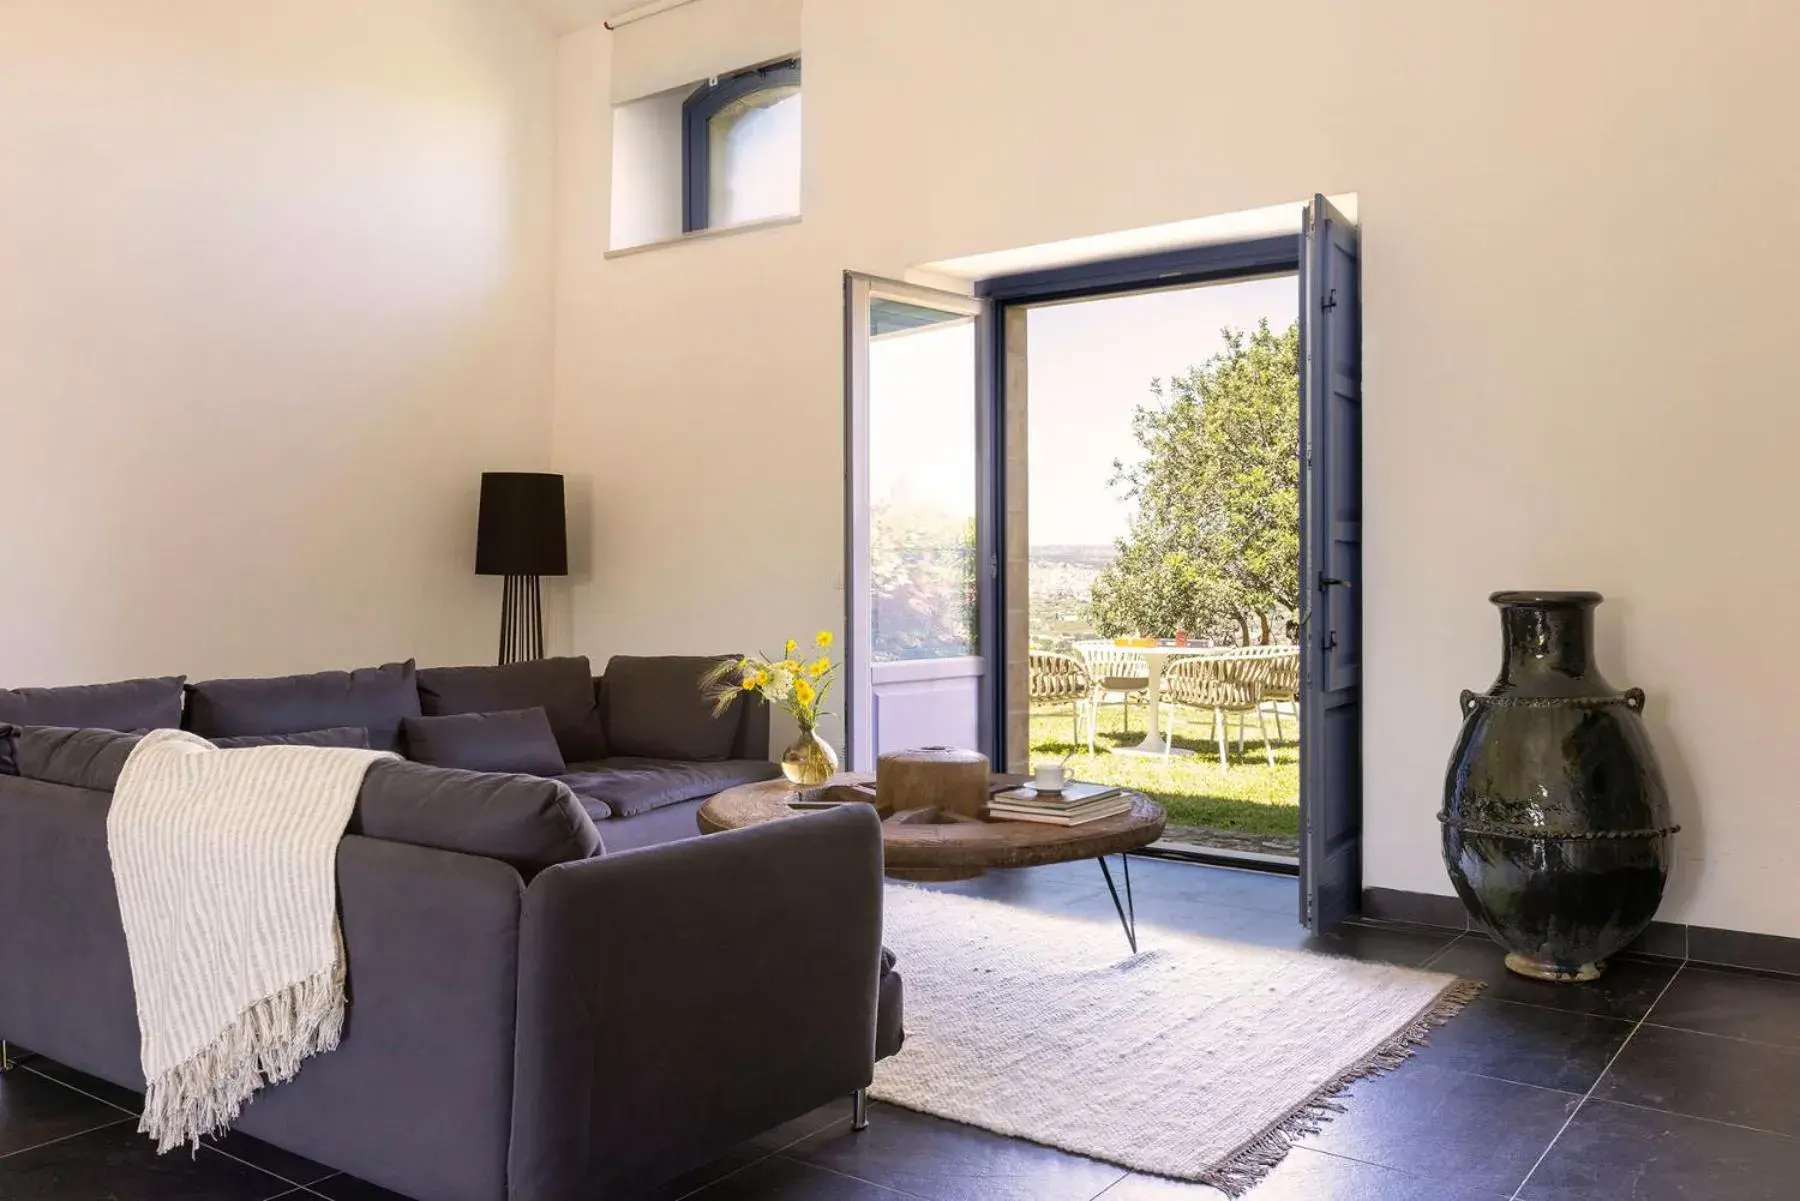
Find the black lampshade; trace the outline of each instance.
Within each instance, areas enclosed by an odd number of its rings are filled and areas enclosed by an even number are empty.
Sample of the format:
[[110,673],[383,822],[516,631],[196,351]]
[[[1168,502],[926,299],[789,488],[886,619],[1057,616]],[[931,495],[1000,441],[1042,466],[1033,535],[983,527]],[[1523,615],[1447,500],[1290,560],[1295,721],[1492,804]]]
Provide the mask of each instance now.
[[563,477],[555,473],[487,472],[481,478],[476,557],[476,574],[512,576],[558,576],[567,575],[567,551]]

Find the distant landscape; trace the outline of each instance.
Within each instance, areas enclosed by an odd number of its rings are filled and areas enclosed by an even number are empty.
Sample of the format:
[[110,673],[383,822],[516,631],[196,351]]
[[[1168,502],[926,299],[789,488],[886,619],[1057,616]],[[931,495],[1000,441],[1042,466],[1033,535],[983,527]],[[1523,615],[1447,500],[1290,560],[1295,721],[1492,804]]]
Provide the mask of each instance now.
[[1099,545],[1048,545],[1031,547],[1029,555],[1030,606],[1029,611],[1030,644],[1033,649],[1067,652],[1077,640],[1094,636],[1087,614],[1090,591],[1097,576],[1116,558],[1116,548],[1111,544]]

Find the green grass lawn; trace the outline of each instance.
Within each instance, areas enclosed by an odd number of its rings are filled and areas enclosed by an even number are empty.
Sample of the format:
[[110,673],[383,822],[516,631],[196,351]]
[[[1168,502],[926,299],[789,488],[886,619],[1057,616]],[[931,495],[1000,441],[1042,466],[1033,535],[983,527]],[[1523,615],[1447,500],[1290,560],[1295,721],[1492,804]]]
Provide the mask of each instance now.
[[[1193,756],[1165,759],[1108,754],[1111,747],[1133,745],[1142,739],[1146,713],[1141,706],[1132,706],[1130,734],[1123,732],[1124,712],[1119,705],[1102,706],[1095,755],[1088,755],[1084,738],[1078,749],[1071,741],[1072,731],[1069,706],[1034,707],[1030,725],[1033,763],[1060,760],[1074,748],[1068,767],[1073,778],[1135,789],[1155,798],[1168,809],[1170,825],[1294,839],[1298,834],[1298,720],[1289,712],[1282,714],[1284,737],[1274,743],[1275,766],[1268,766],[1253,720],[1247,727],[1244,755],[1236,754],[1235,719],[1231,719],[1230,770],[1220,768],[1210,712],[1174,707],[1175,745],[1198,752]],[[1269,718],[1269,733],[1274,736],[1274,721]]]

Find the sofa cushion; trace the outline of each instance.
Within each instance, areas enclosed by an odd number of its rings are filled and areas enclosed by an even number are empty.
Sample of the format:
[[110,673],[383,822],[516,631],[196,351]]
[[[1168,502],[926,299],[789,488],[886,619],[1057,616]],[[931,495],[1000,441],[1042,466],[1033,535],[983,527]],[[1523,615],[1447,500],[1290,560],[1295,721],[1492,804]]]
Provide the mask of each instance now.
[[622,757],[574,765],[569,772],[558,777],[580,798],[603,805],[613,818],[628,818],[684,801],[708,797],[733,786],[771,779],[780,773],[776,765],[764,760],[723,760],[708,762],[669,761]]
[[[600,836],[591,818],[567,787],[556,780],[445,769],[384,757],[366,771],[347,833],[488,857],[507,862],[528,877],[553,864],[590,857],[601,850]],[[35,727],[22,730],[17,739],[22,777],[82,789],[111,793],[138,736],[105,731]]]
[[503,665],[420,669],[417,679],[422,714],[429,716],[500,712],[541,707],[546,714],[564,760],[573,761],[601,758],[608,754],[590,663],[585,657],[564,657]]
[[562,775],[567,768],[544,709],[537,707],[497,712],[408,718],[402,723],[410,759],[445,768],[551,777]]
[[0,722],[20,726],[44,726],[104,729],[122,731],[180,727],[182,714],[182,688],[185,677],[174,676],[131,680],[112,683],[51,688],[0,689]]
[[132,749],[143,736],[139,733],[124,733],[99,729],[43,726],[18,727],[15,737],[17,772],[20,777],[76,788],[110,792]]
[[492,857],[510,863],[528,878],[546,866],[590,857],[602,851],[601,839],[594,823],[568,788],[556,780],[440,768],[396,759],[377,762],[366,773],[349,833]]
[[251,735],[220,737],[212,740],[219,749],[236,749],[269,746],[298,746],[369,749],[369,731],[361,726],[346,726],[275,735]]
[[372,749],[394,751],[401,749],[400,728],[404,717],[421,715],[413,660],[377,667],[270,678],[213,680],[189,685],[184,727],[205,737],[288,734],[344,726],[366,727]]
[[702,691],[700,679],[723,659],[740,656],[668,656],[646,657],[620,655],[609,660],[604,679],[605,723],[610,755],[701,762],[726,760],[730,755],[740,719],[735,706],[720,716],[714,716],[713,703]]

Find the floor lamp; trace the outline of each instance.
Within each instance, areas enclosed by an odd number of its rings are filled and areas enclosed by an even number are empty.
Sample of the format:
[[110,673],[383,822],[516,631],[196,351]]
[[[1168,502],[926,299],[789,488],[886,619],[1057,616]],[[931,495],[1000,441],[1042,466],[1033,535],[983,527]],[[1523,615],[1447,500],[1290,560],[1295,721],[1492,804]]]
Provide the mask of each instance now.
[[563,476],[549,473],[487,472],[481,478],[476,557],[476,574],[504,576],[499,658],[501,664],[543,658],[543,628],[540,577],[567,575],[567,550]]

